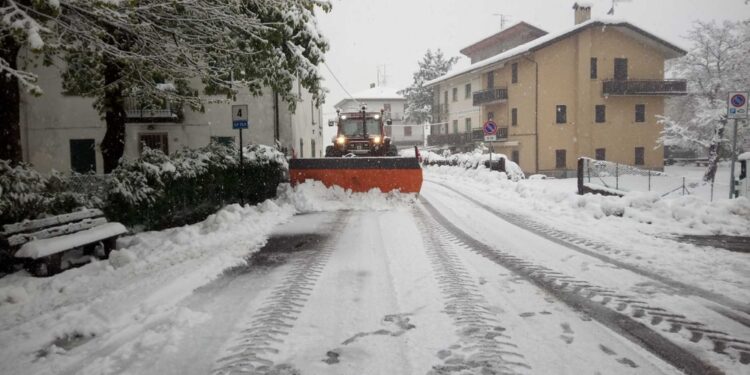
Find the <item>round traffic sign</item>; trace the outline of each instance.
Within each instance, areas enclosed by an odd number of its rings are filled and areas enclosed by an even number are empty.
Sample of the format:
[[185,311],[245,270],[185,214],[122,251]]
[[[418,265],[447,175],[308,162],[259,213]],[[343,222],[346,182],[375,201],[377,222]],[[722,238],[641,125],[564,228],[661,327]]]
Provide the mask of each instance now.
[[745,96],[741,94],[736,94],[731,97],[730,102],[732,106],[736,107],[740,107],[744,106],[747,100]]
[[497,126],[495,122],[491,120],[488,120],[488,121],[484,123],[483,128],[484,134],[487,135],[493,135],[497,133]]

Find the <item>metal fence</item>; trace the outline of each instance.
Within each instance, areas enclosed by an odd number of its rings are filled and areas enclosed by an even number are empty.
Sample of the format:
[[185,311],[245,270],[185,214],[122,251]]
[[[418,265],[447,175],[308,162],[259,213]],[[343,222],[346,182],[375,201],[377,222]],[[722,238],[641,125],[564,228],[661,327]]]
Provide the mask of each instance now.
[[680,195],[689,195],[698,196],[704,199],[712,201],[716,194],[716,189],[725,187],[724,185],[712,182],[706,182],[701,179],[691,178],[619,163],[601,160],[596,160],[588,158],[580,158],[578,166],[579,192],[583,193],[593,191],[602,192],[615,195],[621,195],[628,192],[640,191],[645,192],[657,192],[661,197]]

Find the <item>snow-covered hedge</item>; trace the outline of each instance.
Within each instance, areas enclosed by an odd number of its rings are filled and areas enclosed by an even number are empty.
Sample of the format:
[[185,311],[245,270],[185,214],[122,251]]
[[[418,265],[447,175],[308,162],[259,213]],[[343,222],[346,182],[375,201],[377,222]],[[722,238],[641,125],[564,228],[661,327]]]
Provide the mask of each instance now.
[[132,227],[138,226],[144,229],[156,229],[187,224],[199,221],[225,205],[243,200],[247,203],[257,203],[274,196],[286,168],[286,161],[283,154],[268,146],[254,145],[244,149],[244,164],[241,170],[237,150],[220,144],[214,144],[198,149],[184,149],[168,156],[158,150],[145,150],[140,158],[135,160],[123,159],[117,169],[113,172],[104,209],[108,217]]
[[516,181],[525,178],[524,174],[519,165],[510,160],[505,154],[489,153],[485,153],[486,149],[479,148],[471,152],[452,154],[447,153],[443,155],[430,151],[419,151],[424,164],[429,165],[433,165],[444,166],[444,165],[461,167],[467,169],[472,169],[483,168],[489,165],[489,161],[492,160],[493,164],[500,159],[504,159],[505,171],[509,179]]
[[23,163],[12,167],[7,160],[0,160],[0,226],[6,224],[52,215],[70,212],[80,207],[96,207],[101,204],[101,200],[76,191],[68,186],[68,182],[57,173],[47,177],[34,170],[30,165]]

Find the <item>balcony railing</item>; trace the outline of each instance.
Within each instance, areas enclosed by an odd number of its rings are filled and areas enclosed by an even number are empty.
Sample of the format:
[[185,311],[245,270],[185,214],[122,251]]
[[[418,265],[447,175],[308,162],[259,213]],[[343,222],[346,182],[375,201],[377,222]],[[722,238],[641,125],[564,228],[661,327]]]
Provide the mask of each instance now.
[[486,90],[478,91],[473,93],[473,105],[478,106],[496,102],[504,101],[508,99],[508,93],[507,88],[494,88]]
[[129,122],[182,122],[183,117],[181,109],[172,103],[168,103],[162,108],[143,108],[136,98],[126,98],[124,104],[127,120]]
[[474,142],[472,138],[472,133],[454,133],[452,134],[432,134],[428,136],[428,144],[432,146],[441,146],[445,145],[454,146],[459,146]]
[[[508,136],[508,127],[499,127],[496,136],[496,140],[499,141],[507,140]],[[478,129],[472,129],[472,137],[474,141],[484,141],[484,131],[480,128]]]
[[603,83],[603,95],[620,95],[643,96],[675,96],[687,94],[687,84],[686,80],[605,80]]

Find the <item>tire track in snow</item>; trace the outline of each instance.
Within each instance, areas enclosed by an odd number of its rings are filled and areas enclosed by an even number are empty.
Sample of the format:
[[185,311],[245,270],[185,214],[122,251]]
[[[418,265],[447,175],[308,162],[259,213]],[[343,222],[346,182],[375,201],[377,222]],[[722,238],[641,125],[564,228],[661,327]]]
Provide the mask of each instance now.
[[[485,244],[473,238],[454,225],[437,211],[425,198],[421,196],[420,201],[425,209],[440,226],[431,228],[430,236],[444,237],[446,232],[455,239],[459,246],[475,252],[511,271],[553,295],[574,309],[584,311],[592,318],[654,354],[673,366],[689,374],[718,374],[722,373],[719,369],[695,356],[692,351],[697,349],[706,352],[709,356],[718,355],[725,356],[740,366],[750,364],[750,340],[737,339],[726,333],[714,330],[699,322],[689,320],[686,316],[658,307],[649,306],[644,302],[611,289],[599,287],[527,261]],[[657,326],[661,328],[661,333],[654,330]],[[672,341],[681,342],[680,346]]]
[[427,217],[421,209],[415,215],[425,246],[425,250],[435,271],[439,287],[445,297],[445,311],[453,320],[458,329],[457,333],[461,340],[457,343],[439,352],[438,356],[444,363],[437,365],[427,374],[433,375],[459,373],[503,374],[527,373],[531,367],[525,363],[524,356],[516,351],[516,345],[510,342],[510,338],[488,307],[488,303],[479,291],[474,281],[464,268],[459,258],[447,250],[455,240],[432,219]]
[[[530,232],[575,251],[598,259],[635,273],[641,276],[649,278],[671,287],[686,295],[694,295],[745,314],[750,314],[750,305],[732,299],[714,292],[680,282],[651,271],[646,270],[634,265],[614,259],[600,253],[603,251],[616,254],[624,251],[612,248],[609,244],[584,238],[574,234],[562,231],[545,224],[536,221],[526,216],[497,210],[443,183],[432,180],[425,180],[450,191],[473,203],[503,220]],[[715,308],[709,307],[723,315],[739,323],[750,327],[750,317],[744,317],[736,313],[719,308]]]
[[[228,354],[217,360],[217,365],[212,372],[213,375],[255,374],[294,374],[299,372],[288,364],[275,364],[269,357],[279,352],[278,346],[284,342],[283,338],[288,334],[308,300],[320,275],[333,252],[338,236],[331,236],[319,249],[306,251],[295,259],[292,268],[281,283],[266,300],[263,306],[253,315],[247,328],[241,331],[227,350]],[[344,212],[332,226],[331,233],[341,233],[336,228],[341,228],[351,214]]]

